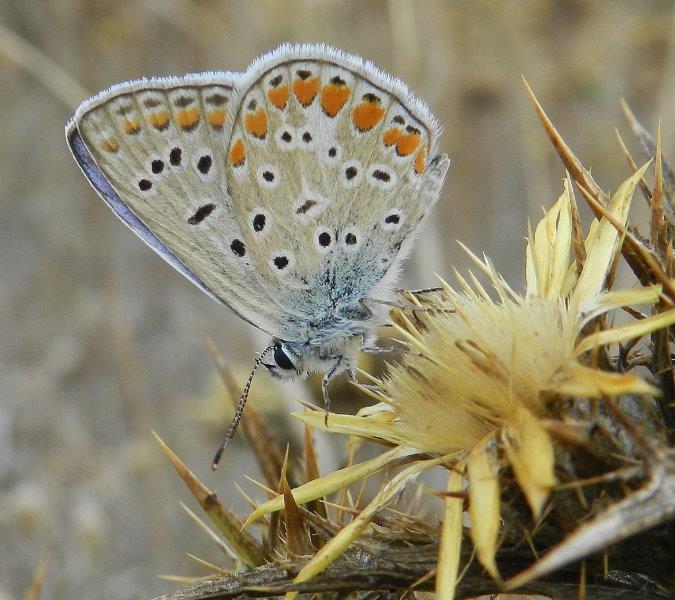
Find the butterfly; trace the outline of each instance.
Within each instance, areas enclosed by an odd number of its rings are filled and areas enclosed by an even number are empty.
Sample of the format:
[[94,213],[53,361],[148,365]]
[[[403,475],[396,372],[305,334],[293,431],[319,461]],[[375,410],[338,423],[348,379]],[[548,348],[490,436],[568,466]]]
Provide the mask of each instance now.
[[426,106],[403,83],[356,56],[322,45],[285,45],[255,60],[244,73],[214,72],[120,83],[82,103],[66,127],[66,138],[74,157],[96,191],[121,220],[165,260],[207,294],[271,337],[269,345],[258,355],[231,424],[212,464],[217,465],[225,444],[236,432],[254,375],[261,363],[277,379],[304,377],[310,372],[323,372],[323,396],[329,410],[328,381],[345,370],[352,376],[358,351],[372,349],[378,328],[385,322],[402,260],[410,252],[415,233],[437,200],[450,161],[437,151],[441,127]]

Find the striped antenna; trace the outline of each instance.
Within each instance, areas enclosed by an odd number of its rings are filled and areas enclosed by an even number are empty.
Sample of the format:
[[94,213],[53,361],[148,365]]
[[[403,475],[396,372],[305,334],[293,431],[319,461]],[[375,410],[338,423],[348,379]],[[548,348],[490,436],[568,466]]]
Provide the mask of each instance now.
[[257,356],[254,362],[252,370],[247,380],[236,408],[235,413],[227,429],[222,442],[215,454],[212,463],[212,470],[216,470],[226,447],[229,442],[235,435],[239,424],[241,420],[255,373],[262,362],[266,354],[274,348],[274,345],[270,345]]

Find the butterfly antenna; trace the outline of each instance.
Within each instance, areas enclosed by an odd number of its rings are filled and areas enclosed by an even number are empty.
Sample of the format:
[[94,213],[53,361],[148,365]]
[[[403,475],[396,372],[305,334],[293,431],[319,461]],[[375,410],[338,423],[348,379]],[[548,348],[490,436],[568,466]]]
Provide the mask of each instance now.
[[275,347],[271,345],[257,356],[254,362],[253,367],[244,387],[242,394],[237,404],[234,415],[228,427],[222,442],[215,454],[212,463],[212,470],[216,470],[228,443],[235,435],[242,417],[254,376],[257,370],[267,353]]

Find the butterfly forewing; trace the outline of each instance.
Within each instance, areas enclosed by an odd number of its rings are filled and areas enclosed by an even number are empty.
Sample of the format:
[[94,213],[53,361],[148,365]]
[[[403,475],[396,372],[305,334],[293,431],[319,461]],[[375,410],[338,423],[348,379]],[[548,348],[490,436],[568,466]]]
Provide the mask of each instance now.
[[428,169],[429,156],[434,156],[439,131],[433,116],[404,86],[359,59],[322,47],[284,47],[254,63],[238,85],[238,101],[233,116],[227,156],[227,179],[234,211],[249,249],[257,278],[288,311],[289,319],[299,327],[310,322],[317,323],[341,305],[351,305],[367,295],[390,270],[426,213],[436,200],[447,166],[447,158],[441,157]]
[[320,45],[285,46],[255,61],[244,75],[208,74],[125,83],[82,104],[68,128],[68,138],[76,158],[94,186],[118,215],[163,257],[206,292],[235,310],[240,316],[279,339],[306,342],[344,309],[357,304],[396,271],[395,265],[405,253],[421,220],[437,199],[448,163],[446,156],[436,156],[439,128],[429,110],[400,83],[358,58]]
[[81,165],[88,160],[83,148],[74,142],[81,137],[91,158],[89,168],[82,168],[99,192],[107,196],[98,184],[97,167],[119,197],[119,202],[107,200],[124,220],[172,264],[213,296],[231,307],[242,317],[274,335],[283,332],[284,315],[279,311],[260,314],[256,306],[271,304],[268,296],[251,275],[252,269],[240,229],[227,193],[224,172],[226,163],[228,104],[232,102],[234,76],[209,74],[123,84],[83,104],[75,115],[69,134],[72,149]]

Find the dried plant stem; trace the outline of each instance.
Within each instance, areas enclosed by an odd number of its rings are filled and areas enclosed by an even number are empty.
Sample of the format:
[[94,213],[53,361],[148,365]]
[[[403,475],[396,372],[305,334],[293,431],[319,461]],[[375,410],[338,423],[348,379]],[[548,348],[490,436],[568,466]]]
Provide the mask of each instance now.
[[0,53],[30,74],[41,83],[57,98],[70,108],[75,109],[90,93],[64,69],[48,56],[7,27],[0,23]]
[[[436,569],[437,553],[436,548],[416,549],[391,559],[386,553],[370,555],[358,549],[350,549],[323,572],[308,582],[292,583],[292,573],[297,572],[308,562],[307,558],[268,564],[253,570],[190,585],[181,591],[159,597],[154,600],[221,600],[244,597],[279,597],[293,591],[308,595],[319,594],[322,599],[342,597],[335,594],[381,590],[404,591],[416,584],[415,590],[434,590],[434,580],[427,575]],[[628,573],[616,573],[602,582],[586,583],[587,597],[596,600],[615,600],[619,598],[649,600],[668,599],[667,591],[643,577],[632,578]],[[578,600],[578,569],[574,568],[560,573],[556,580],[531,582],[522,591],[531,594],[539,594],[559,600]],[[455,598],[464,598],[498,593],[497,585],[482,574],[479,567],[474,562],[455,587]],[[518,569],[517,560],[509,570]],[[469,560],[469,555],[463,555],[463,560]]]

